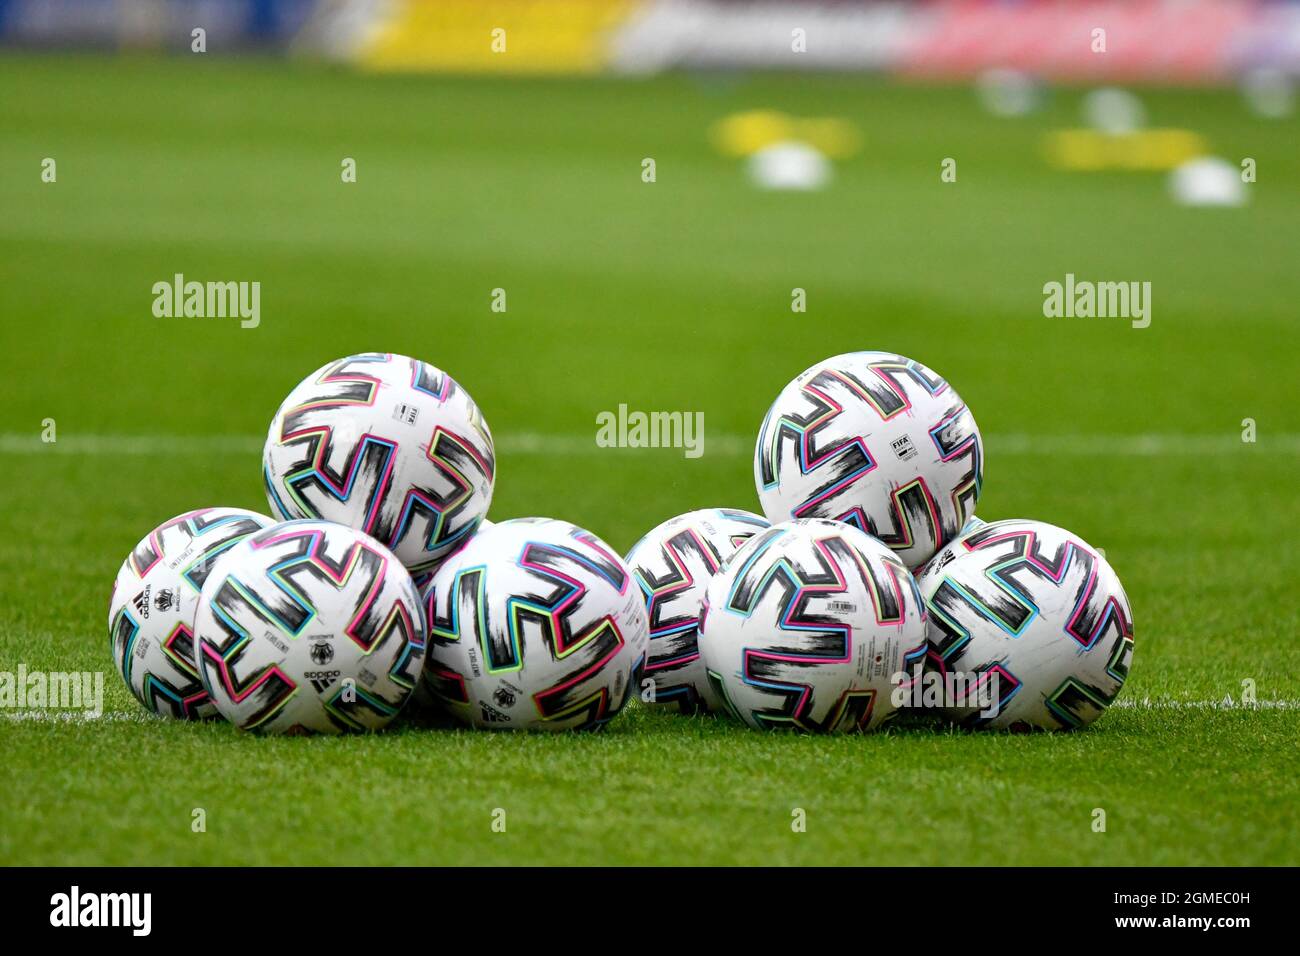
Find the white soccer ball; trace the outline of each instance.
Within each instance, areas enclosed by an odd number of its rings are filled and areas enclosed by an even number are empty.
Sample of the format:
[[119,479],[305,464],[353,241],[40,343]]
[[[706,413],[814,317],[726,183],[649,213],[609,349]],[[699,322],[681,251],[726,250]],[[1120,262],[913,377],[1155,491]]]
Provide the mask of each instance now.
[[760,189],[771,190],[814,191],[824,188],[832,177],[831,163],[821,151],[809,144],[796,141],[784,141],[769,145],[752,154],[747,161],[747,170],[751,182]]
[[1140,99],[1130,91],[1114,87],[1104,87],[1089,91],[1083,98],[1081,105],[1084,122],[1090,127],[1103,133],[1116,136],[1131,134],[1146,126],[1147,116],[1145,107]]
[[649,624],[650,643],[644,677],[653,682],[651,703],[676,705],[683,713],[717,710],[721,703],[710,687],[698,649],[698,620],[704,591],[713,574],[754,534],[770,526],[766,519],[746,511],[718,508],[693,511],[667,520],[648,532],[629,552],[625,560],[644,596]]
[[203,589],[195,625],[195,652],[201,679],[220,713],[242,729],[279,734],[330,733],[379,729],[390,721],[406,701],[420,674],[425,652],[425,627],[419,594],[408,572],[390,550],[360,531],[327,521],[301,520],[279,524],[244,539],[217,562]]
[[974,530],[929,564],[917,578],[929,612],[929,662],[956,690],[955,698],[945,699],[941,710],[950,718],[976,727],[1069,729],[1091,724],[1116,697],[1128,675],[1133,651],[1132,613],[1121,582],[1105,558],[1072,532],[1038,521],[1015,519],[992,522]]
[[708,584],[699,627],[699,646],[712,688],[736,717],[755,728],[793,727],[808,731],[837,732],[877,728],[895,713],[894,690],[914,682],[927,650],[924,610],[912,575],[888,548],[862,531],[840,522],[809,518],[777,525],[752,537]]
[[131,692],[151,713],[186,719],[202,719],[218,715],[199,679],[194,657],[194,625],[200,591],[214,563],[224,552],[250,534],[275,524],[270,517],[236,508],[207,508],[184,513],[158,526],[135,547],[122,564],[114,583],[109,610],[109,632],[114,664]]
[[[480,522],[472,536],[463,537],[451,554],[453,554],[462,549],[477,535],[482,533],[494,526],[494,522],[484,517]],[[435,571],[431,570],[411,575],[418,589],[422,594],[434,576]]]
[[974,515],[971,515],[954,538],[934,555],[923,565],[913,570],[913,575],[918,579],[932,567],[952,560],[956,555],[963,540],[969,535],[986,526],[987,522]]
[[978,73],[975,82],[976,92],[983,107],[992,114],[1003,117],[1017,117],[1026,115],[1039,108],[1044,98],[1042,86],[1039,80],[1029,73],[1011,68],[991,68]]
[[[455,726],[454,720],[450,718],[432,692],[428,681],[419,680],[402,712],[402,718],[426,725]],[[480,523],[473,537],[463,538],[456,551],[461,550],[477,537],[496,525],[492,520],[485,518]],[[413,576],[413,580],[423,597],[434,577],[434,572],[427,572],[418,576]]]
[[1247,187],[1241,177],[1241,169],[1223,158],[1203,156],[1185,162],[1169,173],[1169,189],[1175,201],[1181,205],[1195,207],[1237,207],[1245,204],[1248,197]]
[[446,561],[424,593],[431,642],[423,676],[434,696],[461,722],[480,728],[554,730],[599,728],[615,717],[637,688],[649,641],[645,609],[640,593],[622,559],[593,534],[566,522],[541,517],[500,521]]
[[1294,111],[1295,93],[1295,82],[1288,73],[1276,67],[1267,66],[1250,70],[1241,79],[1242,92],[1251,111],[1256,115],[1270,119],[1280,119],[1291,115]]
[[429,364],[405,356],[367,353],[333,361],[306,378],[288,395],[272,421],[264,452],[264,480],[271,507],[281,518],[322,518],[362,530],[393,551],[414,575],[430,571],[471,535],[487,512],[494,487],[495,457],[491,432],[473,400],[449,375]]
[[869,351],[838,355],[812,366],[787,385],[770,408],[759,433],[755,454],[755,479],[763,512],[774,523],[794,518],[822,517],[848,522],[886,542],[911,569],[920,566],[957,534],[975,507],[982,485],[983,443],[972,413],[945,380],[922,364],[893,353]]

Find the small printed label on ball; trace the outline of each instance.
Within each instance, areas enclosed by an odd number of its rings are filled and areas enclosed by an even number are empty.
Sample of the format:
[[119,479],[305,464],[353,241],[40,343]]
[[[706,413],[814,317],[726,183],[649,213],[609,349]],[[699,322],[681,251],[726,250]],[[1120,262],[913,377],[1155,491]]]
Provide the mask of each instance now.
[[508,722],[510,718],[508,716],[486,702],[481,700],[479,702],[481,710],[481,719],[485,722],[493,723]]
[[909,436],[904,435],[890,443],[892,449],[897,458],[904,461],[916,456],[917,452],[913,445]]
[[418,417],[419,410],[416,406],[405,403],[399,403],[394,407],[393,414],[394,420],[410,425],[414,425]]
[[516,692],[504,683],[493,692],[493,699],[497,706],[505,708],[511,707],[515,704],[516,698]]
[[328,670],[326,671],[304,671],[304,676],[313,686],[318,694],[326,693],[341,676],[341,672],[337,670]]
[[133,598],[132,602],[138,614],[143,618],[148,620],[150,611],[151,593],[152,585],[146,585],[144,589]]
[[867,649],[867,673],[870,678],[877,679],[891,675],[897,671],[898,650],[899,646],[894,638],[887,638],[880,644],[873,638]]

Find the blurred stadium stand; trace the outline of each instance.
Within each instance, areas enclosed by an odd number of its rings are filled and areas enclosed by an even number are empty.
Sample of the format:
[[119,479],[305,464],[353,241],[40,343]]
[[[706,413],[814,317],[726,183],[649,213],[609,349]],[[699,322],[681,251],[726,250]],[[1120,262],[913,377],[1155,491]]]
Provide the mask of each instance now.
[[[872,70],[914,77],[956,78],[1003,66],[1052,80],[1213,83],[1262,67],[1300,75],[1300,2],[1289,0],[939,0],[928,2],[844,0],[0,0],[0,46],[27,48],[190,50],[193,29],[204,28],[209,55],[255,50],[303,54],[353,62],[366,69],[465,72],[588,73],[604,71],[643,73],[674,69]],[[1091,51],[1092,30],[1106,28],[1106,54]],[[807,49],[796,51],[795,30],[802,30]]]
[[322,4],[314,0],[0,0],[0,43],[11,47],[83,49],[137,49],[190,50],[192,30],[199,26],[205,30],[207,50],[214,53],[257,47],[285,48]]

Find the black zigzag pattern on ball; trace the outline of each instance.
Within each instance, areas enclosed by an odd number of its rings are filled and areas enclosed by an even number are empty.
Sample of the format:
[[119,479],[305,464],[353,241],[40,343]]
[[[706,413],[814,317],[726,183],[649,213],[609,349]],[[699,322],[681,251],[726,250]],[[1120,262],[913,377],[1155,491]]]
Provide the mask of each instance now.
[[437,605],[437,589],[431,584],[425,598],[425,607],[431,642],[441,645],[454,644],[467,635],[472,642],[476,634],[489,634],[492,629],[492,613],[487,601],[480,601],[484,588],[484,570],[479,567],[457,574],[453,580],[453,593],[448,596],[448,614],[444,617],[439,615]]
[[[867,516],[864,530],[894,549],[906,547],[918,540],[936,543],[945,540],[942,512],[933,502],[929,495],[926,481],[922,478],[893,496],[896,504],[892,509],[889,529]],[[940,515],[938,525],[934,517],[937,511]]]
[[111,624],[111,644],[115,660],[122,661],[124,673],[128,662],[128,655],[132,646],[132,640],[139,630],[139,624],[123,609],[118,611]]
[[[721,556],[712,543],[694,534],[688,529],[683,529],[665,540],[659,549],[666,569],[662,575],[656,575],[650,568],[639,567],[640,576],[656,597],[651,608],[650,621],[651,632],[680,627],[698,620],[698,608],[687,607],[688,613],[674,612],[677,597],[694,584],[704,583],[710,575],[716,572],[722,562]],[[696,628],[689,628],[657,639],[662,645],[656,656],[671,658],[693,651],[697,644]],[[685,569],[679,568],[678,559]]]
[[[807,497],[812,500],[848,476],[871,467],[874,463],[851,435],[823,443],[821,436],[825,429],[835,426],[838,413],[833,414],[835,407],[817,392],[809,388],[827,389],[841,381],[827,371],[822,371],[803,387],[800,394],[809,405],[805,411],[787,411],[774,422],[769,417],[762,430],[762,440],[767,451],[770,442],[770,453],[759,454],[760,473],[764,487],[777,483],[775,465],[784,457],[784,443],[793,444],[792,455],[795,461],[805,461],[803,444],[806,435],[808,460],[824,462],[816,468],[821,481],[816,490]],[[766,434],[771,426],[777,430],[770,439]],[[809,511],[802,516],[822,516]]]
[[1048,697],[1047,706],[1049,711],[1062,727],[1071,729],[1083,726],[1096,719],[1116,698],[1128,676],[1134,645],[1132,633],[1123,631],[1124,623],[1114,616],[1106,626],[1106,631],[1094,646],[1093,654],[1105,647],[1108,657],[1107,672],[1117,681],[1111,690],[1072,677],[1068,678]]
[[587,546],[582,555],[594,566],[597,573],[604,578],[617,590],[621,592],[628,583],[628,571],[622,561],[615,556],[607,554],[595,535],[584,531],[578,531],[572,535],[575,540]]
[[282,435],[291,434],[304,427],[312,413],[341,405],[369,404],[378,385],[370,374],[376,364],[372,361],[356,361],[382,357],[377,355],[365,354],[341,359],[327,368],[315,384],[310,403],[287,411],[282,422]]
[[[315,612],[311,589],[322,587],[338,592],[346,591],[352,596],[357,610],[361,610],[361,602],[376,589],[385,572],[386,560],[375,551],[356,541],[336,562],[330,558],[315,535],[304,534],[289,540],[292,550],[280,561],[275,581],[264,577],[254,582],[242,582],[244,587],[286,631],[298,634]],[[369,650],[379,636],[385,618],[377,602],[371,602],[365,613],[349,627],[348,634],[364,649]]]
[[906,566],[893,555],[881,555],[877,561],[864,561],[849,543],[839,538],[827,539],[827,547],[837,557],[840,568],[853,568],[868,594],[873,597],[878,621],[883,624],[901,623],[906,615],[903,581],[908,581],[908,590],[915,592],[915,582]]
[[441,395],[444,386],[447,390],[445,398],[450,398],[458,389],[457,383],[441,370],[424,362],[415,362],[412,384],[415,388],[433,395]]
[[[875,700],[874,691],[847,696],[840,706],[830,708],[824,718],[820,721],[811,717],[814,707],[813,695],[809,692],[806,697],[804,686],[783,686],[775,688],[765,688],[766,695],[780,699],[780,705],[753,712],[754,719],[760,724],[770,727],[788,727],[792,724],[802,730],[815,733],[832,732],[841,727],[860,727],[867,722]],[[788,674],[773,669],[771,680],[788,682]],[[759,674],[768,668],[750,667],[751,679],[764,680]],[[805,704],[800,711],[800,701]]]
[[215,535],[204,551],[201,559],[192,563],[185,576],[197,590],[201,590],[217,561],[227,550],[226,546],[233,540],[244,537],[261,529],[263,524],[250,518],[241,517],[234,520],[226,519],[222,532]]
[[[386,441],[368,439],[351,446],[341,468],[332,467],[329,462],[334,445],[332,431],[325,434],[313,433],[295,440],[299,455],[289,472],[305,472],[287,480],[301,499],[306,491],[316,489],[330,498],[338,498],[353,504],[359,489],[365,492],[363,514],[377,513],[377,519],[368,532],[381,541],[387,541],[394,523],[391,516],[385,516],[381,507],[389,492],[393,479],[388,467],[393,453],[393,445]],[[318,450],[322,442],[328,443],[318,460]],[[319,459],[319,472],[311,470]],[[322,474],[329,482],[322,480]]]
[[[1051,588],[1061,587],[1071,590],[1073,603],[1078,606],[1089,592],[1096,565],[1095,557],[1089,552],[1075,546],[1069,541],[1063,541],[1049,552],[1038,537],[1030,531],[1009,536],[1002,535],[1000,543],[1009,546],[1009,551],[998,562],[1000,567],[987,577],[996,578],[997,584],[990,580],[987,588],[981,583],[966,585],[997,619],[1013,631],[1019,631],[1035,607],[1032,588],[1035,583],[1045,584]],[[969,538],[967,548],[978,551],[983,543],[1000,537],[985,528]]]
[[[969,628],[983,623],[983,617],[974,609],[965,595],[945,579],[936,590],[928,603],[933,613],[929,616],[932,627],[929,637],[932,654],[950,665],[960,664],[962,650],[970,641]],[[935,628],[940,636],[936,639]]]
[[243,659],[253,645],[246,640],[246,631],[231,625],[231,621],[255,622],[266,629],[278,626],[260,607],[253,603],[228,578],[221,585],[211,602],[213,609],[222,612],[213,615],[213,620],[222,634],[217,638],[201,637],[195,649],[203,684],[211,692],[213,678],[220,680],[227,696],[244,706],[251,696],[252,718],[245,722],[245,726],[256,726],[292,696],[297,686],[275,666],[269,665],[245,674],[241,674]]
[[[186,576],[200,590],[214,562],[208,559],[208,555],[233,539],[258,531],[263,526],[250,517],[232,517],[228,515],[198,513],[191,515],[178,517],[158,528],[155,533],[160,541],[166,536],[176,535],[183,536],[186,541],[193,541],[202,537],[215,527],[222,527],[222,533],[215,535],[206,549],[192,565]],[[153,544],[154,535],[150,535],[133,550],[131,557],[133,567],[138,571],[150,567],[163,556]],[[173,554],[185,551],[184,547],[173,548]]]
[[[965,405],[958,403],[946,410],[940,421],[942,425],[932,432],[934,441],[944,460],[953,460],[953,456],[959,455],[967,461],[967,469],[955,486],[960,490],[957,497],[966,516],[974,512],[982,484],[983,475],[982,444],[976,437],[976,427],[973,415]],[[952,527],[945,526],[943,538],[938,539],[941,544],[953,539],[961,529],[959,524]],[[941,516],[946,514],[941,509]]]
[[[533,695],[540,713],[548,719],[583,714],[582,728],[597,725],[612,717],[610,691],[604,685],[590,691],[588,684],[623,647],[623,637],[609,617],[603,617],[582,630],[574,631],[574,615],[581,610],[586,587],[575,583],[596,573],[621,591],[627,584],[627,573],[619,560],[605,554],[590,535],[574,536],[590,546],[579,553],[567,547],[535,542],[527,544],[518,564],[538,578],[554,577],[555,585],[550,591],[512,597],[509,603],[518,636],[535,627],[554,661],[567,663],[567,668],[551,687]],[[488,650],[494,666],[510,667],[513,650],[493,642]]]
[[[876,374],[863,379],[847,368],[837,370],[838,376],[831,376],[824,372],[817,376],[817,382],[828,388],[836,377],[850,382],[868,396],[882,418],[887,418],[907,407],[905,397],[908,387],[908,379],[916,378],[926,381],[919,373],[910,367],[907,358],[895,355],[882,357],[868,366],[890,380],[886,383]],[[931,390],[943,382],[940,378],[933,383],[927,382]]]
[[[1119,601],[1099,589],[1098,560],[1090,551],[1067,540],[1050,549],[1030,530],[1011,532],[995,523],[976,532],[966,539],[963,546],[974,552],[993,548],[1004,549],[989,558],[997,567],[959,589],[946,577],[931,599],[933,621],[943,635],[933,650],[946,661],[956,661],[968,639],[967,632],[990,618],[1012,633],[1019,633],[1038,608],[1033,595],[1035,586],[1068,590],[1072,614],[1062,627],[1082,648],[1089,649],[1109,631],[1121,639],[1132,637],[1132,625]],[[1121,654],[1116,659],[1123,666]]]
[[[840,622],[834,616],[807,611],[811,601],[844,592],[838,571],[818,548],[813,550],[814,567],[797,563],[788,554],[775,562],[758,560],[737,579],[729,603],[731,609],[748,615],[774,591],[779,594],[779,605],[786,609],[780,617],[792,627],[813,628],[826,627],[825,631],[793,630],[781,633],[795,643],[787,646],[777,644],[765,650],[770,653],[836,658],[845,655],[848,635]],[[830,537],[820,541],[841,567],[857,564],[848,544],[838,537]],[[787,662],[781,666],[796,666]]]
[[[574,632],[571,621],[582,608],[586,587],[572,583],[592,574],[593,568],[613,586],[620,590],[626,585],[627,575],[620,563],[589,550],[584,552],[581,558],[570,549],[532,541],[525,548],[520,564],[533,572],[532,578],[540,584],[549,579],[554,584],[550,590],[522,594],[511,600],[521,631],[525,620],[539,625],[544,640],[553,657],[557,659],[588,636],[588,632]],[[540,613],[527,605],[538,605],[552,611],[576,593],[558,615],[558,629],[553,624],[553,615]]]
[[[164,679],[155,674],[151,673],[146,676],[143,686],[143,697],[137,695],[147,709],[154,713],[179,719],[194,720],[197,716],[196,711],[198,707],[208,702],[209,698],[202,683],[197,679],[180,683]],[[181,702],[191,700],[188,706]]]
[[[452,536],[463,533],[464,524],[457,520],[461,515],[477,509],[480,504],[471,493],[472,486],[463,476],[476,472],[491,482],[496,463],[490,443],[485,443],[484,451],[486,466],[460,440],[445,432],[438,432],[434,437],[429,450],[432,462],[449,484],[448,489],[442,493],[422,485],[414,488],[418,496],[409,496],[410,518],[423,517],[436,525],[441,514],[443,520],[437,536],[427,544],[434,546],[445,544]],[[390,534],[396,522],[381,519],[381,527],[376,527],[376,536]],[[379,540],[390,540],[384,536]]]
[[608,691],[603,687],[593,694],[586,689],[586,681],[597,675],[607,660],[617,653],[623,642],[617,631],[608,619],[603,619],[584,635],[589,640],[582,652],[583,659],[557,679],[550,688],[535,695],[535,701],[542,716],[548,718],[560,715],[584,714],[583,727],[610,717],[610,700]]

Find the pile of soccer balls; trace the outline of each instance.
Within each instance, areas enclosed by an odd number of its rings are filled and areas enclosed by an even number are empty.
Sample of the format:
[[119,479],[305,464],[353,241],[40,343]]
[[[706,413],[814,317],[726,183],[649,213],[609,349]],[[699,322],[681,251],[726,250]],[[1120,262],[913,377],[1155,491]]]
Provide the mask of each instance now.
[[121,565],[111,600],[109,626],[115,663],[133,693],[150,712],[181,718],[224,717],[241,728],[272,733],[372,731],[405,713],[448,715],[472,727],[556,730],[601,727],[633,697],[688,712],[727,711],[752,726],[831,732],[875,728],[906,706],[974,726],[1066,728],[1087,725],[1115,698],[1127,674],[1133,645],[1129,602],[1104,557],[1070,532],[1032,520],[982,522],[972,516],[982,483],[983,444],[971,412],[942,378],[915,361],[890,353],[862,352],[827,359],[797,377],[779,395],[759,430],[754,469],[763,516],[729,508],[694,511],[656,526],[622,559],[596,535],[563,521],[537,518],[487,522],[496,474],[492,435],[477,406],[449,375],[419,360],[384,354],[353,355],[318,369],[289,394],[272,420],[263,455],[263,481],[274,518],[234,508],[204,508],[167,521],[144,538]]

